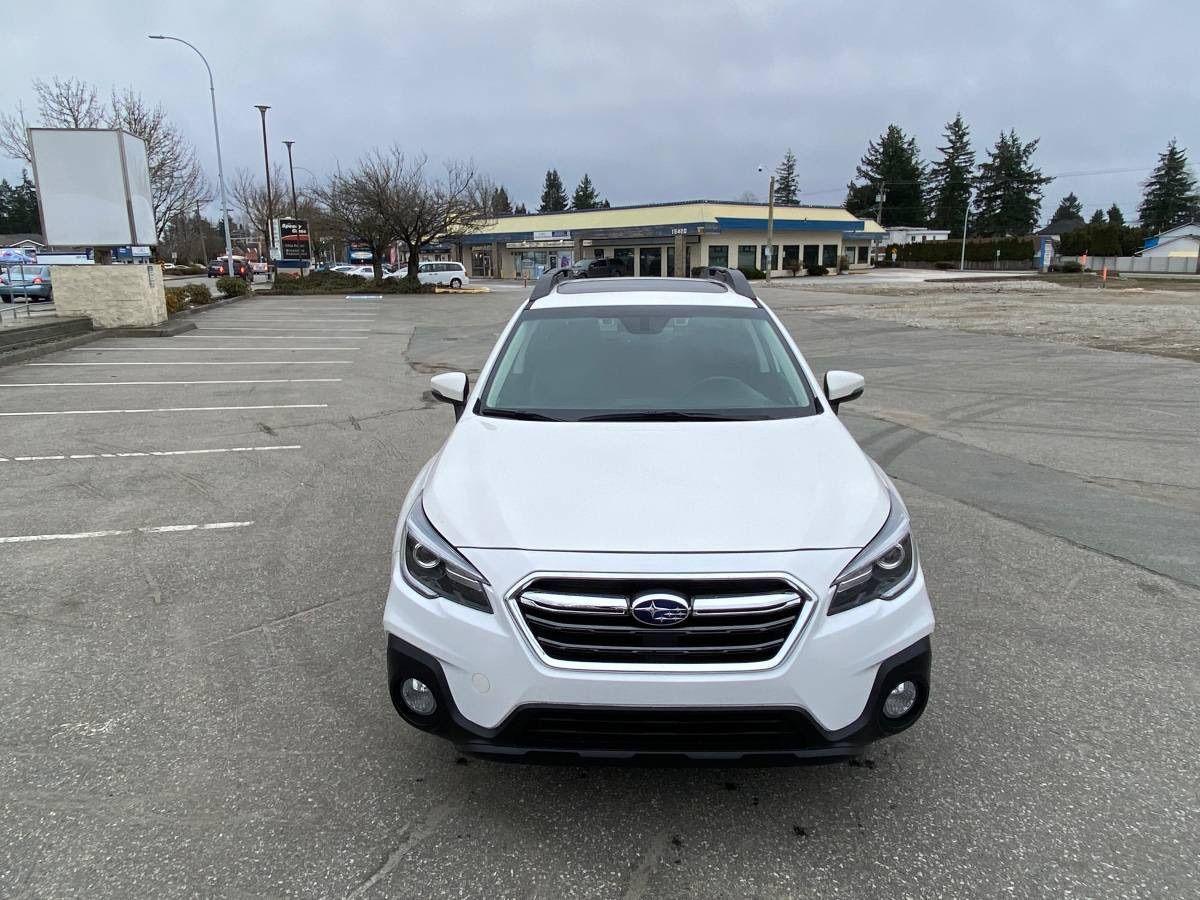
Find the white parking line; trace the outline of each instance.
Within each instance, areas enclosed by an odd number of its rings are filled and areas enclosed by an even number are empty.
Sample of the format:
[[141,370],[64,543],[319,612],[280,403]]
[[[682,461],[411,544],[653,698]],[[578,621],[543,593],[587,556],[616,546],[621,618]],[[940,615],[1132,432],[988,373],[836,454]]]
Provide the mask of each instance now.
[[341,378],[310,378],[308,379],[255,379],[233,380],[190,380],[174,381],[156,380],[132,381],[74,382],[0,383],[0,388],[35,387],[100,386],[176,385],[222,384],[264,384],[287,383],[323,383],[342,382]]
[[357,351],[360,347],[330,346],[282,347],[274,346],[186,346],[153,347],[137,346],[79,347],[71,348],[69,352],[115,352],[122,351],[163,352],[167,351],[180,352],[213,351],[297,351],[320,350]]
[[[327,330],[319,327],[308,328],[303,326],[288,325],[286,330],[297,331],[317,331],[330,334],[344,334],[370,332],[372,329],[362,328],[340,328]],[[270,331],[278,331],[281,326],[277,327],[247,326],[206,324],[203,330]]]
[[34,363],[26,363],[30,367],[67,367],[90,366],[220,366],[243,365],[352,365],[353,361],[327,360],[305,361],[284,361],[202,361],[138,362],[131,361],[111,362],[92,361],[88,362]]
[[218,339],[223,341],[232,340],[337,340],[345,341],[361,340],[363,336],[356,336],[336,337],[324,334],[303,335],[299,334],[277,335],[234,335],[197,333],[195,334],[178,335],[174,338],[181,341],[208,340]]
[[64,540],[74,540],[134,534],[140,533],[146,534],[185,532],[189,531],[220,530],[247,527],[254,524],[253,520],[252,521],[226,522],[142,527],[130,529],[117,529],[75,533],[30,535],[0,537],[0,543],[19,543]]
[[301,445],[275,445],[226,448],[213,448],[186,450],[158,451],[138,451],[80,454],[66,454],[56,455],[0,457],[0,463],[9,462],[52,461],[100,459],[179,456],[227,453],[260,452],[301,449]]
[[221,406],[205,407],[136,408],[124,409],[75,410],[57,411],[38,411],[0,412],[0,417],[56,416],[63,415],[129,414],[136,413],[153,413],[207,411],[225,411],[312,408],[326,408],[329,404],[290,404],[284,405]]

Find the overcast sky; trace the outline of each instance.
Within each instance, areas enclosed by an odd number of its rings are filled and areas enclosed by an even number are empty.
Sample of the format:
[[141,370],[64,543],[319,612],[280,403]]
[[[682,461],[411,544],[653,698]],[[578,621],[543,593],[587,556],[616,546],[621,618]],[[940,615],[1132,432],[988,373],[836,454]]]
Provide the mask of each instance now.
[[[613,205],[696,198],[733,198],[745,191],[767,194],[758,164],[774,167],[787,147],[795,149],[804,201],[838,205],[866,142],[893,121],[915,136],[925,158],[934,157],[944,123],[962,110],[980,155],[1004,128],[1042,140],[1036,159],[1046,174],[1122,169],[1142,171],[1063,178],[1048,186],[1043,219],[1068,190],[1079,194],[1087,213],[1116,201],[1131,218],[1147,171],[1173,135],[1200,161],[1200,104],[1196,63],[1200,4],[1175,0],[1149,4],[1123,0],[1049,4],[1045,2],[774,3],[770,2],[586,2],[335,0],[74,3],[43,0],[4,20],[0,109],[31,104],[31,77],[73,76],[105,86],[130,86],[164,105],[195,144],[215,186],[216,167],[206,79],[201,61],[182,45],[145,39],[146,33],[178,34],[203,49],[214,69],[227,177],[235,168],[263,169],[257,102],[271,105],[268,122],[272,160],[286,160],[282,139],[295,139],[296,164],[319,174],[390,142],[434,158],[469,158],[508,188],[513,200],[536,206],[545,169],[556,167],[570,191],[585,170]],[[19,164],[3,160],[0,175],[19,176]]]

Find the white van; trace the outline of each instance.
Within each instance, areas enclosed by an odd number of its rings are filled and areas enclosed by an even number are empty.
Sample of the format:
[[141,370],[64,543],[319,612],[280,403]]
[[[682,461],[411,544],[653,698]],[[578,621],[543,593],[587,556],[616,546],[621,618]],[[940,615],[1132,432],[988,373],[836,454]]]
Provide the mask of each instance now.
[[[463,264],[459,262],[447,261],[445,262],[424,262],[419,265],[418,272],[418,279],[423,284],[430,284],[443,285],[453,288],[458,288],[469,284],[470,280],[465,271]],[[402,267],[395,272],[385,276],[385,279],[402,278],[407,276],[407,267]]]

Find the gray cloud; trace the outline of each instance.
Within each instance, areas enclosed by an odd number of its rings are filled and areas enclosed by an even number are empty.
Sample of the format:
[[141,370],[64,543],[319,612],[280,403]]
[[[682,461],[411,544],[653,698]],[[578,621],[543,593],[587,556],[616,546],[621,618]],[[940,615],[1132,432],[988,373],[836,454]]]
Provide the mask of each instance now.
[[[212,177],[215,164],[203,66],[184,47],[146,40],[147,32],[178,33],[204,49],[216,73],[227,169],[262,167],[256,103],[269,103],[271,153],[283,159],[282,139],[295,139],[297,164],[320,173],[374,146],[393,143],[440,158],[472,158],[520,200],[535,203],[546,167],[557,167],[570,189],[585,170],[613,204],[766,192],[755,166],[773,165],[790,145],[799,157],[802,186],[811,202],[838,204],[864,146],[893,120],[915,135],[925,156],[933,155],[943,124],[961,109],[972,129],[978,152],[1009,126],[1042,142],[1037,159],[1047,173],[1150,167],[1172,135],[1200,156],[1194,92],[1195,35],[1200,32],[1200,7],[1187,3],[1093,2],[1080,12],[1074,4],[934,2],[904,5],[671,2],[652,3],[398,2],[168,3],[127,0],[121,6],[50,2],[5,23],[5,78],[0,88],[0,108],[30,101],[26,73],[72,75],[104,85],[129,85],[164,104],[195,142]],[[1048,204],[1072,189],[1090,209],[1116,202],[1131,214],[1144,172],[1063,179],[1047,188]],[[12,177],[20,167],[5,161],[0,173]]]

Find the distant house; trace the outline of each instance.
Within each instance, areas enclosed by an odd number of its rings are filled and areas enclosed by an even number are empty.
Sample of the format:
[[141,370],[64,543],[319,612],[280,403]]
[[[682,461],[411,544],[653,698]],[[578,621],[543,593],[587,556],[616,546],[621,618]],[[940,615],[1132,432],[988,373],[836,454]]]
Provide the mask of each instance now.
[[43,235],[34,233],[20,233],[16,234],[0,234],[0,248],[8,248],[20,250],[33,254],[46,248],[45,240]]
[[1039,236],[1062,237],[1062,235],[1069,234],[1082,228],[1087,224],[1083,218],[1069,218],[1059,219],[1051,222],[1044,228],[1035,233]]
[[886,236],[882,243],[887,247],[893,244],[901,245],[934,241],[944,241],[948,239],[950,234],[950,230],[910,226],[892,226],[887,228]]
[[1143,248],[1137,255],[1144,257],[1197,257],[1200,253],[1200,223],[1192,221],[1167,230],[1158,235],[1146,239]]

